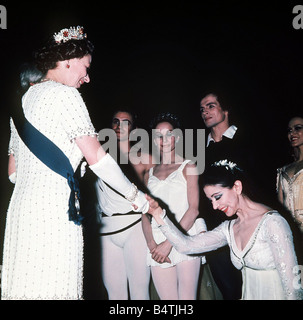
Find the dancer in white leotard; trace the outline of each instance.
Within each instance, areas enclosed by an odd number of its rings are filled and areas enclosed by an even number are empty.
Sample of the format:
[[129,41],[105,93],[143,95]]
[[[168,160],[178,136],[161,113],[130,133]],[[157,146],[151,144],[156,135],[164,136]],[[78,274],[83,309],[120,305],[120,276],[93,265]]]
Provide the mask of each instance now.
[[[198,215],[199,190],[198,189],[198,178],[197,174],[192,174],[195,167],[189,160],[185,160],[174,151],[179,138],[173,134],[173,130],[179,127],[177,119],[174,115],[165,113],[159,115],[155,124],[151,127],[155,128],[155,137],[154,141],[158,147],[161,155],[161,162],[149,170],[145,177],[145,181],[152,195],[153,196],[162,200],[169,207],[169,211],[173,214],[174,218],[179,224],[188,234],[193,235],[206,230],[205,225],[200,223],[202,219],[196,220]],[[166,239],[161,232],[155,225],[154,219],[152,219],[151,228],[144,220],[144,229],[150,253],[148,253],[147,262],[151,267],[153,280],[157,291],[161,299],[171,299],[175,300],[184,299],[196,299],[199,275],[201,263],[201,257],[185,255],[177,252]]]

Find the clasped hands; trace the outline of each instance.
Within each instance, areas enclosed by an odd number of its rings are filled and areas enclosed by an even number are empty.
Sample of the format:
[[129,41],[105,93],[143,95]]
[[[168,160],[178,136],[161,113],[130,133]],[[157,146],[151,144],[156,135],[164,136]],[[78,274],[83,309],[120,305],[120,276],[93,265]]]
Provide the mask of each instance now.
[[[163,242],[158,244],[153,240],[151,244],[149,244],[149,249],[153,259],[158,263],[171,263],[171,261],[168,256],[171,251],[172,247],[168,240],[163,241]],[[144,195],[149,203],[149,208],[148,213],[151,214],[156,221],[159,225],[163,225],[165,223],[162,219],[163,213],[163,209],[159,206],[158,202],[148,195]]]
[[[154,240],[153,243],[149,248],[153,259],[157,262],[161,264],[167,262],[167,263],[171,263],[171,259],[167,256],[171,253],[172,246],[167,239],[161,243],[157,244]],[[146,198],[149,202],[149,208],[148,213],[151,214],[159,225],[163,225],[164,223],[162,219],[163,211],[163,209],[159,206],[158,202],[151,197],[147,195],[146,194]]]

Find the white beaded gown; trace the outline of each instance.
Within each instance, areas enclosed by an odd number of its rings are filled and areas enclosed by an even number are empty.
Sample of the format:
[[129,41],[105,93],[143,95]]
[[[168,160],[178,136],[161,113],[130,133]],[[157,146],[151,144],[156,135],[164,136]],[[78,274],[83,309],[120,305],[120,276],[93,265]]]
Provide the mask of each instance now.
[[[70,190],[66,179],[51,170],[45,165],[27,148],[19,137],[11,120],[11,136],[9,146],[9,154],[14,154],[16,165],[16,181],[14,189],[9,205],[7,214],[4,245],[2,279],[2,299],[46,299],[50,300],[59,299],[70,299],[75,300],[82,299],[83,244],[82,227],[69,220],[68,215],[68,202]],[[68,158],[75,171],[83,156],[74,139],[79,136],[96,134],[92,124],[85,104],[77,89],[52,81],[47,81],[30,87],[23,97],[22,104],[25,115],[29,122],[60,148]]]
[[180,232],[166,216],[164,219],[165,225],[159,227],[163,233],[179,252],[190,254],[204,253],[210,251],[215,250],[228,244],[230,248],[231,261],[236,268],[242,271],[243,284],[242,291],[242,300],[302,300],[302,290],[299,282],[300,278],[298,265],[292,239],[292,233],[285,219],[277,211],[269,211],[264,215],[244,249],[240,250],[236,244],[233,232],[233,225],[235,220],[224,222],[212,231],[189,237]]

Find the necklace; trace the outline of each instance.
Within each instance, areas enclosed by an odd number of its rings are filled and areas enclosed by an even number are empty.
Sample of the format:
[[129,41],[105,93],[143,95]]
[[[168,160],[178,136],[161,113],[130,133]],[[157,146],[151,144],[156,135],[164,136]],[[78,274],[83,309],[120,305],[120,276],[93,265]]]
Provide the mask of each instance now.
[[54,80],[47,78],[43,78],[45,79],[41,79],[40,82],[41,83],[50,81],[54,81]]

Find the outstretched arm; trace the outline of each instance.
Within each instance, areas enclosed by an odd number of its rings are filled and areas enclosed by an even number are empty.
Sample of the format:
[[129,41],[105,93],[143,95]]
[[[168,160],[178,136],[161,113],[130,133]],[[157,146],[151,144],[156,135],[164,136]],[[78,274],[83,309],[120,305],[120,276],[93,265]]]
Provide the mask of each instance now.
[[82,136],[76,138],[76,143],[84,156],[89,165],[91,170],[101,179],[107,183],[113,188],[120,193],[125,196],[125,198],[137,207],[136,211],[145,213],[148,209],[148,203],[145,198],[143,193],[137,190],[135,186],[131,183],[123,173],[117,163],[109,154],[105,152],[98,140],[96,136]]
[[181,253],[188,254],[194,254],[203,253],[215,250],[226,245],[227,244],[226,231],[226,222],[223,223],[214,230],[203,233],[193,236],[189,236],[180,231],[165,214],[165,212],[158,204],[155,200],[147,196],[147,198],[149,201],[150,207],[148,212],[152,214],[158,224],[160,229],[173,246]]

